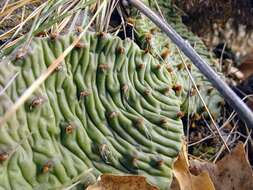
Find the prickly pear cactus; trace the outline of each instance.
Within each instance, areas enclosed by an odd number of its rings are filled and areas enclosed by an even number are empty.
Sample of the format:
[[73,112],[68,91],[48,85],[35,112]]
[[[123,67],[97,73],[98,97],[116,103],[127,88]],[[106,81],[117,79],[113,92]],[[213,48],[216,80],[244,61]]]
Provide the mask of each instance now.
[[[182,142],[183,128],[181,120],[180,101],[177,93],[171,89],[173,81],[166,67],[132,42],[128,40],[123,41],[116,37],[104,34],[87,33],[76,47],[65,59],[58,68],[16,113],[7,123],[0,127],[0,190],[61,189],[67,187],[81,179],[90,168],[90,179],[94,179],[102,173],[125,174],[134,174],[147,176],[148,181],[162,189],[168,189],[172,179],[172,165],[180,150]],[[0,117],[4,114],[8,109],[34,81],[75,39],[74,35],[59,37],[55,39],[34,39],[26,56],[22,57],[17,57],[10,62],[0,66]]]
[[[179,93],[181,97],[181,102],[182,110],[189,113],[202,113],[205,111],[204,106],[191,80],[187,71],[186,66],[191,74],[204,100],[212,115],[216,118],[220,113],[223,100],[217,91],[213,87],[210,82],[206,79],[192,63],[191,61],[184,56],[173,42],[162,32],[146,17],[140,14],[139,14],[135,21],[135,28],[137,32],[138,39],[140,46],[150,52],[164,64],[167,65],[168,69],[171,73],[174,83],[175,89],[182,89]],[[175,7],[174,8],[170,1],[166,1],[158,0],[159,9],[168,22],[180,35],[192,45],[203,59],[208,63],[217,71],[218,67],[216,62],[214,62],[212,56],[203,43],[198,37],[188,30],[186,26],[182,22],[180,15]],[[157,6],[153,0],[147,2],[148,5],[158,11]]]

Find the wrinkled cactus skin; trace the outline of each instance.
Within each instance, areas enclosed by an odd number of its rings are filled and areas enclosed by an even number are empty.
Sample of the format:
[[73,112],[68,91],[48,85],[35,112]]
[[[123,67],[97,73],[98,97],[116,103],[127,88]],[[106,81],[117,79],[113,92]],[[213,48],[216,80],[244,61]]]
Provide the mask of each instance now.
[[[103,173],[124,174],[136,174],[146,176],[149,182],[157,186],[161,189],[169,189],[172,178],[172,166],[181,148],[183,132],[180,107],[181,101],[176,93],[171,88],[174,82],[167,68],[149,54],[142,50],[130,40],[124,40],[105,34],[87,33],[61,64],[29,99],[13,116],[7,123],[0,127],[0,190],[60,189],[66,187],[79,180],[85,171],[91,168],[91,180]],[[75,35],[57,37],[56,39],[44,38],[35,38],[32,43],[26,56],[0,66],[0,86],[2,90],[13,76],[18,76],[0,97],[0,117],[4,114],[8,109],[21,95],[75,39]]]
[[[192,83],[185,66],[186,64],[190,71],[203,99],[207,105],[212,115],[216,118],[220,115],[221,110],[221,106],[224,101],[216,89],[214,89],[212,85],[200,72],[187,57],[182,54],[174,43],[162,32],[146,17],[140,14],[134,13],[135,17],[135,27],[137,34],[137,39],[142,49],[147,49],[164,64],[169,66],[175,82],[183,88],[180,94],[181,98],[181,107],[184,112],[202,114],[205,110],[202,102]],[[201,39],[188,30],[188,29],[183,23],[178,9],[173,6],[170,0],[166,1],[158,0],[159,8],[167,22],[187,41],[194,47],[197,52],[207,63],[211,65],[214,70],[218,71],[218,67],[217,62],[215,62],[211,54],[201,40]],[[145,0],[146,4],[158,12],[157,7],[153,0]]]

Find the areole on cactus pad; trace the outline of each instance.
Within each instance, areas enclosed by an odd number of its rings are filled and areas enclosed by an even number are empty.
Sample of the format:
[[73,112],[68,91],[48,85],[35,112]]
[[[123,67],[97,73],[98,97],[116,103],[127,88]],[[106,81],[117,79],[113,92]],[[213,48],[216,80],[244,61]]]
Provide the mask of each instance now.
[[[172,89],[176,84],[166,66],[162,64],[148,53],[142,50],[133,42],[129,40],[124,40],[102,33],[86,33],[84,37],[65,59],[58,68],[5,125],[0,127],[0,189],[6,190],[25,189],[54,189],[67,187],[78,180],[89,171],[90,179],[94,179],[102,173],[123,174],[133,174],[146,176],[149,182],[157,186],[161,189],[168,189],[172,180],[172,165],[180,150],[182,144],[183,128],[181,119],[182,113],[180,109],[181,101],[176,90]],[[56,38],[35,38],[31,44],[29,52],[24,57],[16,58],[7,64],[0,66],[0,87],[5,90],[0,96],[0,117],[4,114],[8,109],[33,82],[73,41],[77,37],[73,34]],[[17,76],[6,89],[5,87],[13,76]]]

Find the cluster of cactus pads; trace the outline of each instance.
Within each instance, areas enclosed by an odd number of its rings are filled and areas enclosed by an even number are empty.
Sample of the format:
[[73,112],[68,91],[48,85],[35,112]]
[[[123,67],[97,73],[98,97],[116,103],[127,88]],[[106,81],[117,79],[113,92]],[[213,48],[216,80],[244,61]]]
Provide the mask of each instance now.
[[[190,82],[189,76],[184,66],[188,67],[212,113],[218,114],[221,98],[211,85],[187,59],[181,54],[173,43],[147,19],[138,17],[136,21],[137,40],[142,49],[130,39],[122,40],[109,34],[87,32],[76,46],[67,56],[61,64],[29,99],[4,125],[0,126],[0,190],[35,190],[63,189],[81,180],[82,187],[94,182],[101,173],[109,173],[122,175],[133,174],[146,176],[148,181],[161,189],[169,189],[172,179],[173,164],[181,148],[183,137],[183,126],[181,118],[185,113],[196,113],[200,111],[203,105]],[[2,116],[25,91],[72,42],[77,38],[77,33],[53,38],[34,38],[26,55],[16,56],[9,62],[0,64],[0,116]],[[175,29],[191,43],[196,42],[198,53],[203,54],[207,61],[211,60],[208,53],[200,40],[187,30],[181,21],[176,16]],[[161,3],[165,12],[170,9]],[[187,103],[192,101],[190,108]]]
[[[148,51],[161,62],[161,64],[167,65],[168,70],[170,71],[174,82],[174,88],[183,90],[180,91],[181,101],[181,109],[186,113],[193,113],[200,115],[205,109],[203,104],[189,75],[190,72],[203,99],[213,117],[216,118],[220,115],[221,108],[224,102],[217,90],[214,89],[212,85],[199,71],[188,58],[183,55],[175,44],[170,41],[166,34],[162,32],[159,28],[146,17],[138,13],[135,20],[135,28],[137,32],[138,42],[142,48]],[[214,70],[218,71],[219,69],[217,62],[214,59],[212,55],[208,50],[201,39],[192,33],[183,23],[180,15],[170,0],[166,1],[158,0],[159,9],[156,9],[156,5],[154,1],[150,0],[145,3],[149,6],[154,8],[158,13],[162,13],[162,15],[173,28],[187,41],[193,46],[198,53],[207,63],[211,65]]]
[[[168,189],[172,178],[172,165],[180,150],[182,142],[183,128],[181,119],[180,102],[175,92],[170,88],[173,82],[167,69],[149,54],[142,50],[133,42],[129,40],[122,40],[104,33],[96,34],[87,32],[74,50],[69,54],[61,65],[30,98],[5,125],[0,128],[0,190],[19,189],[55,189],[69,185],[87,170],[92,168],[91,175],[97,177],[102,173],[125,174],[136,174],[146,176],[149,182],[156,185],[162,189]],[[13,76],[17,75],[10,87],[0,97],[1,112],[2,116],[8,109],[34,81],[75,39],[74,35],[53,38],[35,39],[31,45],[31,50],[25,57],[0,66],[1,80],[1,90]]]

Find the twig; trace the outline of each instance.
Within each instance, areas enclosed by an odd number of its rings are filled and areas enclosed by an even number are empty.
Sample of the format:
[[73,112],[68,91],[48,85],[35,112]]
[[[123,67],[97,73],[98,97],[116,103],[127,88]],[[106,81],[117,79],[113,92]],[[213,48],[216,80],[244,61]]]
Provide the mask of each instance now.
[[18,72],[13,75],[15,76],[12,76],[10,80],[8,82],[3,89],[0,90],[0,96],[4,93],[16,78],[18,76],[19,72]]
[[244,148],[246,146],[248,142],[251,138],[252,131],[250,131],[244,143]]
[[204,138],[203,138],[200,140],[190,144],[187,146],[189,147],[193,146],[205,141],[206,140],[211,139],[213,135],[209,135],[207,136]]
[[[217,161],[224,149],[225,148],[223,144],[219,151],[216,155],[216,157],[213,162],[214,163]],[[235,129],[237,126],[238,121],[237,121],[232,129],[228,135],[225,141],[228,142],[229,138],[230,138],[232,133]]]
[[222,50],[220,58],[220,71],[222,71],[222,69],[223,57],[226,46],[226,43],[225,43]]

